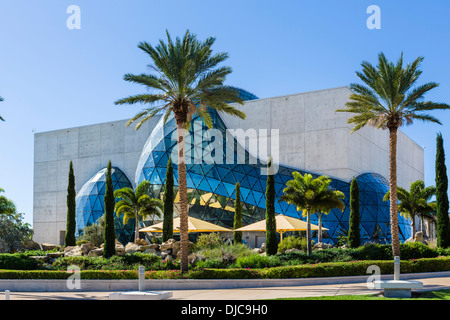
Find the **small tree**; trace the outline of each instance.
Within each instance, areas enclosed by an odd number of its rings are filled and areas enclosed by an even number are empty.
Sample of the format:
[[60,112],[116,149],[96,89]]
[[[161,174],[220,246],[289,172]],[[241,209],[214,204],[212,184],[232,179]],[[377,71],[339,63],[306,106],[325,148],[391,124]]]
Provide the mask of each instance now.
[[[235,195],[236,197],[234,209],[235,209],[234,217],[234,221],[233,228],[237,229],[242,227],[242,206],[240,196],[240,186],[239,182],[237,182],[235,188]],[[242,243],[242,232],[240,231],[234,231],[233,235],[233,239],[235,244],[239,244]]]
[[164,194],[163,222],[163,241],[167,241],[168,239],[173,238],[173,216],[174,194],[174,182],[173,169],[171,161],[171,158],[169,158],[167,165]]
[[437,223],[437,247],[447,248],[450,244],[449,219],[448,213],[449,207],[449,203],[447,191],[448,187],[448,179],[446,170],[445,159],[445,153],[444,151],[442,134],[438,132],[437,139],[437,143],[436,162],[435,166],[436,174],[435,178],[436,184],[436,199],[437,209],[436,213]]
[[350,213],[349,222],[348,241],[348,245],[352,248],[356,248],[361,245],[360,238],[360,227],[359,229],[360,221],[360,212],[359,187],[356,178],[353,178],[351,182],[350,191]]
[[276,230],[275,207],[275,195],[274,176],[272,166],[272,159],[270,158],[268,162],[267,169],[267,174],[266,197],[266,255],[275,255],[278,250],[278,244]]
[[[434,186],[425,187],[425,183],[421,180],[418,180],[411,183],[409,191],[403,188],[398,187],[398,201],[399,199],[398,210],[403,217],[411,219],[412,235],[413,239],[416,232],[416,223],[415,225],[416,216],[422,217],[427,215],[432,212],[436,212],[436,203],[432,202],[429,202],[430,198],[435,195],[436,189]],[[389,201],[389,191],[384,195],[383,201]]]
[[75,179],[74,175],[73,164],[71,160],[69,168],[68,182],[67,193],[67,219],[65,239],[65,246],[75,246],[76,244],[75,232],[76,226],[76,221],[75,217],[76,213],[76,204],[75,200],[76,196],[75,189]]
[[151,198],[149,194],[151,186],[150,182],[144,179],[134,190],[128,187],[122,188],[114,191],[114,196],[120,200],[115,205],[114,211],[116,212],[117,217],[123,216],[123,223],[125,226],[130,218],[135,218],[135,242],[139,237],[140,217],[144,218],[155,215],[161,217],[162,210],[164,205],[162,201],[155,198]]
[[107,167],[106,180],[105,193],[104,197],[105,219],[104,248],[103,255],[105,258],[109,258],[115,254],[115,242],[116,234],[115,236],[114,217],[114,212],[115,200],[112,181],[111,172],[111,162],[110,160]]

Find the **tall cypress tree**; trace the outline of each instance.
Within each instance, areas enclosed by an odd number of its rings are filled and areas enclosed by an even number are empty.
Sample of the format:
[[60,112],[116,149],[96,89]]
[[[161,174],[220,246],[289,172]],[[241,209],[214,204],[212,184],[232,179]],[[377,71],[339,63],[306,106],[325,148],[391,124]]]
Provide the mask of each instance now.
[[274,178],[273,169],[271,168],[272,160],[273,159],[269,158],[267,169],[267,174],[266,197],[266,255],[276,255],[278,248],[278,244],[276,231],[275,208],[275,193]]
[[446,170],[445,159],[445,153],[444,151],[442,134],[438,132],[436,143],[437,147],[436,154],[436,162],[435,166],[436,174],[435,178],[436,184],[436,193],[437,215],[436,214],[437,222],[437,246],[439,247],[446,248],[450,246],[450,241],[449,218],[448,214],[449,206],[448,193],[447,195],[448,185],[448,179]]
[[67,219],[65,239],[64,240],[65,246],[75,246],[76,244],[75,234],[76,224],[76,217],[75,219],[76,211],[76,205],[75,200],[76,196],[75,189],[75,179],[74,175],[73,164],[70,160],[69,172],[68,176],[67,199]]
[[[233,228],[237,229],[242,227],[242,206],[240,196],[240,186],[239,182],[237,182],[235,188],[235,193],[236,197],[234,209],[235,209],[234,217],[234,221]],[[242,231],[234,231],[233,235],[233,239],[235,244],[239,244],[242,243]]]
[[167,241],[168,239],[173,238],[173,216],[174,194],[174,182],[173,169],[171,161],[171,158],[169,158],[167,165],[164,194],[164,201],[163,232],[163,241]]
[[348,245],[352,248],[356,248],[360,246],[360,227],[359,229],[360,221],[360,214],[359,187],[356,179],[354,177],[351,182],[350,191],[350,211],[349,224],[348,241]]
[[105,258],[109,258],[115,254],[115,239],[114,216],[114,212],[115,200],[112,179],[111,174],[111,162],[110,160],[107,167],[106,178],[106,182],[104,199],[105,219],[104,242],[104,248],[103,255]]

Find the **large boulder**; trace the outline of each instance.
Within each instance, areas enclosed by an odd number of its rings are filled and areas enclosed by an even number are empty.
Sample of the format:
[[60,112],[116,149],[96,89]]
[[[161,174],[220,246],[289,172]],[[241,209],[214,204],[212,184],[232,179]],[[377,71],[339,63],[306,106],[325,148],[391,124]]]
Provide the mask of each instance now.
[[59,258],[60,257],[64,256],[64,252],[59,252],[59,251],[57,252],[52,252],[46,253],[46,256],[50,258],[51,259]]
[[50,257],[46,255],[47,256],[30,256],[27,258],[34,260],[43,262],[47,262],[51,259]]
[[168,240],[162,243],[159,248],[160,251],[164,251],[171,250],[173,248],[173,244],[176,242],[175,239],[168,239]]
[[22,242],[22,244],[24,249],[27,250],[41,250],[41,245],[38,243],[30,239],[27,239]]
[[64,255],[65,257],[76,256],[83,256],[83,251],[82,251],[80,246],[69,246],[64,248]]
[[140,251],[140,246],[132,242],[128,242],[124,250],[126,254],[138,252]]
[[177,256],[178,253],[181,247],[181,243],[180,241],[176,241],[175,243],[174,241],[172,248],[172,252],[171,254],[175,256]]
[[151,248],[148,248],[143,251],[141,252],[148,254],[155,254],[156,252],[156,250]]
[[332,245],[330,244],[325,243],[321,242],[317,242],[319,243],[314,244],[313,249],[317,250],[328,249],[332,247]]
[[43,251],[48,251],[56,249],[60,247],[59,245],[48,243],[42,243],[41,246]]
[[405,241],[406,243],[413,242],[420,242],[426,244],[427,244],[426,240],[425,239],[423,231],[418,231],[413,235],[415,236],[411,237]]
[[147,241],[143,239],[139,238],[138,237],[135,241],[135,244],[140,245],[148,245]]
[[120,242],[116,241],[115,246],[116,255],[121,255],[125,254],[125,247]]
[[90,252],[86,255],[90,257],[95,257],[102,256],[103,254],[103,248],[95,248],[95,249],[88,251]]
[[82,243],[80,247],[83,254],[84,255],[88,255],[88,253],[92,250],[96,248],[92,243],[88,242],[86,243]]

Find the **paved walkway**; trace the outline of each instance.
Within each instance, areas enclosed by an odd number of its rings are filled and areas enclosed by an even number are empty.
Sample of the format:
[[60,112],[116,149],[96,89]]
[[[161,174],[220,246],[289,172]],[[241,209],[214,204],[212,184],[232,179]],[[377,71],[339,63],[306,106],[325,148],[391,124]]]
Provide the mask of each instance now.
[[[380,290],[368,289],[366,282],[362,283],[349,283],[322,285],[310,285],[296,286],[276,287],[254,288],[224,289],[194,290],[167,290],[173,292],[173,297],[168,300],[257,300],[298,297],[311,297],[345,295],[378,294]],[[109,296],[110,292],[10,292],[10,300],[109,300]],[[450,289],[450,276],[446,277],[426,278],[419,278],[415,279],[423,282],[425,290]],[[0,300],[4,300],[5,296],[4,292],[0,292]]]

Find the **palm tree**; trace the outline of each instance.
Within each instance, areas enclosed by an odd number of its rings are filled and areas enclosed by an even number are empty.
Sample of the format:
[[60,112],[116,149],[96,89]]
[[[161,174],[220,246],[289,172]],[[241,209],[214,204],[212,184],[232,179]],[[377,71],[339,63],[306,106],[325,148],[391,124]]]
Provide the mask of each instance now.
[[[11,215],[17,214],[16,213],[16,207],[13,201],[2,195],[0,195],[0,214]],[[0,189],[0,193],[4,193],[4,191],[1,187]]]
[[118,100],[115,104],[132,104],[139,103],[152,105],[137,114],[126,124],[129,125],[139,119],[136,129],[159,112],[164,113],[164,122],[173,114],[176,122],[177,129],[178,173],[180,204],[180,215],[181,269],[184,273],[188,268],[188,209],[185,152],[185,130],[188,126],[194,114],[197,113],[208,127],[212,128],[212,120],[207,108],[210,108],[245,119],[245,114],[228,104],[235,102],[243,105],[243,100],[239,95],[239,90],[233,87],[223,85],[225,79],[231,72],[231,68],[226,66],[216,67],[229,57],[227,53],[212,54],[212,46],[215,41],[215,37],[209,37],[203,42],[199,41],[196,36],[187,31],[182,40],[177,37],[174,42],[167,31],[167,44],[161,40],[155,48],[146,42],[139,43],[138,47],[151,57],[153,63],[150,67],[156,74],[125,74],[124,80],[142,85],[156,92],[139,94]]
[[328,188],[331,181],[329,177],[325,176],[321,176],[314,179],[311,174],[306,173],[302,176],[299,172],[292,172],[293,179],[286,182],[286,188],[283,189],[283,194],[278,201],[284,201],[290,204],[295,205],[298,211],[302,210],[303,215],[307,217],[307,229],[306,233],[307,243],[307,254],[311,255],[311,225],[310,218],[311,212],[315,212],[320,211],[329,213],[330,207],[334,206],[341,208],[342,205],[340,200],[343,195],[340,191],[334,192],[336,191],[331,192]]
[[350,88],[353,92],[350,96],[345,108],[335,111],[355,113],[347,122],[354,125],[351,134],[366,125],[389,130],[389,168],[390,216],[393,256],[400,256],[400,249],[398,225],[397,198],[397,167],[396,163],[397,141],[397,133],[399,126],[412,124],[414,119],[441,124],[438,119],[426,113],[427,111],[441,109],[449,109],[450,106],[444,103],[437,103],[429,101],[423,101],[424,94],[440,85],[432,81],[413,88],[422,72],[419,67],[424,57],[419,57],[411,63],[403,66],[403,53],[396,64],[388,61],[384,54],[380,53],[378,57],[378,64],[376,68],[366,61],[362,62],[362,72],[356,72],[357,76],[362,80],[364,84],[351,84]]
[[135,218],[135,242],[139,237],[139,218],[140,216],[144,218],[151,215],[155,215],[161,217],[164,204],[161,200],[149,197],[150,183],[144,179],[138,186],[135,191],[128,187],[122,188],[114,191],[114,196],[120,199],[115,205],[114,209],[118,218],[123,215],[123,223],[125,226],[130,218]]
[[345,208],[345,203],[342,201],[345,197],[344,193],[338,190],[332,190],[329,186],[332,180],[329,178],[323,180],[323,184],[321,188],[320,187],[321,192],[318,196],[316,209],[318,216],[318,228],[319,226],[318,235],[318,243],[322,242],[322,214],[329,214],[330,211],[335,208],[339,209],[344,212]]
[[[398,210],[405,218],[409,218],[413,221],[411,222],[412,232],[412,237],[414,237],[416,230],[415,218],[418,214],[421,218],[421,221],[423,221],[423,217],[436,210],[436,203],[429,202],[430,198],[435,194],[436,190],[434,186],[425,187],[424,181],[420,180],[411,183],[409,191],[406,190],[400,187],[397,188],[398,199],[400,203],[398,205]],[[389,201],[390,193],[389,191],[384,195],[383,201]],[[421,225],[421,230],[423,230],[423,222]]]

